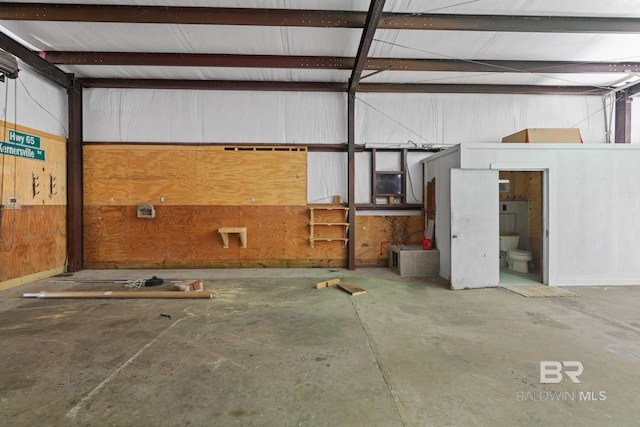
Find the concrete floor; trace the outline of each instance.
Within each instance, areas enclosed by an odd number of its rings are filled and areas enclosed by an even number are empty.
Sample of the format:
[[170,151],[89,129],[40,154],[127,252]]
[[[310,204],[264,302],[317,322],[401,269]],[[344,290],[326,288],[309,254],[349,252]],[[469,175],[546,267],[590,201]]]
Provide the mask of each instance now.
[[[518,425],[633,426],[640,417],[640,287],[608,287],[572,288],[578,297],[526,298],[505,289],[450,291],[441,279],[403,278],[383,268],[350,271],[318,269],[173,270],[137,270],[83,271],[64,278],[57,277],[0,292],[0,426],[420,426],[514,426]],[[45,290],[123,290],[123,285],[67,282],[61,280],[80,280],[148,278],[154,275],[167,279],[200,278],[215,295],[213,300],[113,300],[23,299],[21,293]],[[579,361],[585,366],[578,385],[566,379],[559,384],[540,383],[540,361]],[[335,288],[315,290],[314,283],[336,277],[365,288],[369,293],[353,297]]]

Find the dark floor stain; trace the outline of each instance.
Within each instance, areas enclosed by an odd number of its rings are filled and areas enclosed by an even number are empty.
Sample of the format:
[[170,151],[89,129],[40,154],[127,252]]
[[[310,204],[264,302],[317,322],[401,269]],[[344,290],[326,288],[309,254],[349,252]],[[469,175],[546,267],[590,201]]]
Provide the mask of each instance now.
[[527,315],[533,318],[532,323],[535,324],[539,324],[544,326],[548,326],[560,329],[572,329],[564,323],[559,322],[544,315],[540,313],[526,312]]

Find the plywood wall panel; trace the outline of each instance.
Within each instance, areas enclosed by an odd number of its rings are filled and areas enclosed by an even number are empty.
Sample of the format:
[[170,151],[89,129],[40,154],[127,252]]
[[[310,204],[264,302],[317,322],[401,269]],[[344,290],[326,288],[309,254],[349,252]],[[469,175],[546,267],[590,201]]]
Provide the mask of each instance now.
[[162,196],[168,205],[306,205],[306,151],[272,150],[261,151],[243,150],[227,150],[219,146],[177,146],[89,145],[84,147],[85,165],[85,203],[89,205],[135,205],[146,202],[157,203]]
[[120,146],[108,146],[102,147],[85,145],[83,148],[83,161],[85,176],[85,181],[104,180],[126,179],[128,175],[128,157],[129,153],[126,149],[116,148]]
[[533,260],[537,267],[541,267],[543,238],[542,221],[543,217],[542,172],[538,171],[500,171],[500,179],[509,179],[511,184],[511,191],[507,193],[500,193],[500,200],[525,200],[529,202],[529,250],[532,252]]
[[[19,209],[4,209],[1,224],[5,238],[5,245],[0,244],[0,281],[8,281],[64,267],[66,252],[66,139],[33,129],[8,123],[0,122],[0,128],[7,133],[0,136],[3,141],[8,140],[8,131],[12,130],[40,137],[40,148],[45,151],[45,161],[4,155],[0,157],[3,164],[0,180],[2,184],[0,195],[18,199]],[[14,240],[11,246],[11,236],[13,232]],[[11,247],[8,251],[1,246]]]
[[[347,253],[341,242],[322,242],[312,249],[309,244],[309,220],[307,207],[294,206],[175,206],[159,205],[154,219],[137,219],[135,206],[113,206],[85,207],[85,263],[88,268],[110,267],[114,268],[159,267],[197,267],[248,266],[252,267],[269,266],[345,266]],[[248,228],[247,248],[241,248],[238,235],[229,235],[229,248],[224,248],[218,229],[226,226],[243,226]]]
[[[149,268],[261,267],[342,267],[347,265],[347,249],[341,241],[317,241],[312,249],[309,240],[309,210],[306,203],[306,151],[267,148],[227,150],[220,146],[86,145],[85,151],[85,267]],[[365,264],[386,262],[386,252],[379,254],[380,242],[397,239],[411,230],[422,227],[421,217],[370,217],[362,231],[356,234],[361,258]],[[241,248],[237,235],[229,235],[229,248],[224,248],[218,227],[242,226],[248,229],[247,248]],[[157,217],[149,220],[136,218],[136,208],[139,203],[153,203]],[[344,227],[327,227],[322,230],[323,236],[344,237]],[[330,221],[344,222],[343,212],[335,211],[338,216]]]
[[[2,227],[5,238],[4,245],[0,244],[0,281],[13,279],[64,266],[66,254],[66,210],[64,206],[23,206],[17,210],[5,211],[3,216]],[[11,237],[13,233],[13,242],[11,245]],[[4,249],[10,248],[9,252]]]
[[127,237],[126,207],[122,206],[85,206],[83,212],[84,237],[83,241],[84,245],[84,262],[90,264],[95,261],[113,262],[122,261],[127,259]]
[[[0,169],[3,195],[17,195],[22,205],[66,205],[66,139],[21,126],[14,126],[8,122],[6,131],[15,130],[40,137],[41,148],[45,151],[45,161],[22,158],[6,155],[0,157],[3,167]],[[0,135],[4,127],[4,122],[0,122]],[[33,183],[35,182],[37,186],[34,193]]]
[[[355,226],[356,228],[356,265],[387,265],[388,255],[387,250],[387,246],[399,241],[409,234],[424,229],[423,216],[356,216]],[[422,244],[423,233],[421,232],[404,239],[407,243]]]
[[543,214],[542,191],[542,172],[529,172],[527,175],[527,189],[529,201],[529,241],[530,247],[534,260],[538,260],[538,267],[542,260],[542,243],[543,237],[542,222]]
[[206,189],[211,204],[256,205],[306,205],[306,151],[235,151],[203,150],[201,153],[202,159],[196,164],[198,180],[194,184]]

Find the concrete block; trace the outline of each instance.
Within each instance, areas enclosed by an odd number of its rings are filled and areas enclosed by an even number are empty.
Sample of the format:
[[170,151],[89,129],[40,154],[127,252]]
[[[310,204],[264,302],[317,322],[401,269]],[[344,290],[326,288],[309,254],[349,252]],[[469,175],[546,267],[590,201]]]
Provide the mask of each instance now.
[[439,263],[440,261],[438,249],[424,250],[421,246],[413,245],[392,245],[388,247],[389,261],[389,268],[396,272],[403,277],[422,277],[437,276],[439,273]]

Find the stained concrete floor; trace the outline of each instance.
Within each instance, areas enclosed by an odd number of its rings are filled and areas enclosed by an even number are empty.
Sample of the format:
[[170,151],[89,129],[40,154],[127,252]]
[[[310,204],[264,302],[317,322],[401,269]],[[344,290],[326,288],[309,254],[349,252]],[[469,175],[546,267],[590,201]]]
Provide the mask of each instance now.
[[[384,268],[349,270],[313,269],[175,270],[86,270],[69,277],[56,277],[0,292],[0,425],[7,426],[525,426],[529,425],[636,426],[640,415],[640,287],[606,287],[572,288],[578,297],[526,298],[505,289],[450,291],[441,279],[402,278]],[[77,283],[86,280],[149,278],[153,274],[165,279],[200,278],[215,295],[212,300],[118,300],[24,299],[22,293],[44,290],[123,290],[123,285]],[[559,384],[540,383],[540,361],[579,361],[585,366],[578,385],[566,378]],[[368,294],[351,296],[335,288],[315,290],[314,283],[336,277],[366,289]]]

